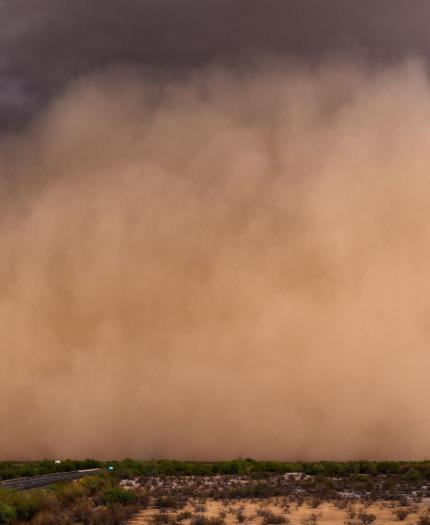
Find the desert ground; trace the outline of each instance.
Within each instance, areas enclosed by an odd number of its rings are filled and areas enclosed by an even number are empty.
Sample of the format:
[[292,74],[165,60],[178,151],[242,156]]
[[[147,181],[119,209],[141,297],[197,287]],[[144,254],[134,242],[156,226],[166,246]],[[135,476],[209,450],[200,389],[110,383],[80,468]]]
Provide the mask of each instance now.
[[430,525],[430,486],[416,471],[409,470],[406,476],[382,474],[373,476],[363,475],[337,476],[308,475],[300,472],[277,475],[267,473],[257,478],[245,475],[221,476],[149,476],[120,481],[122,488],[140,491],[146,495],[147,507],[133,517],[129,524],[166,525],[296,525],[339,524],[344,525],[405,523],[411,525]]
[[[427,512],[427,506],[423,504],[416,504],[408,506],[402,506],[395,502],[380,502],[365,506],[361,503],[344,501],[339,503],[323,502],[316,507],[311,503],[290,503],[282,498],[268,498],[270,499],[235,501],[196,501],[188,504],[184,509],[177,511],[166,510],[161,512],[157,509],[145,509],[129,521],[129,525],[172,523],[181,522],[185,525],[189,525],[199,517],[204,517],[208,520],[201,520],[201,525],[221,525],[223,519],[226,525],[235,525],[239,523],[245,523],[249,525],[269,525],[273,523],[280,524],[303,525],[326,524],[351,524],[370,523],[392,525],[402,522],[408,524],[415,524],[421,515]],[[395,513],[399,510],[408,516],[401,520]],[[181,518],[188,512],[192,513],[193,518]]]

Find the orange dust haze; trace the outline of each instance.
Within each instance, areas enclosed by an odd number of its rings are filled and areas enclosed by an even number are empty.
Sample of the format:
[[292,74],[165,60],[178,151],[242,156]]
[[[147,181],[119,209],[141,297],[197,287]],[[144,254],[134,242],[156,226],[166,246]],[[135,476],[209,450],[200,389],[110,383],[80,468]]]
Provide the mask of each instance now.
[[24,130],[0,141],[0,349],[0,458],[83,457],[166,457],[200,459],[243,457],[294,459],[422,458],[430,456],[429,380],[430,354],[430,86],[424,65],[416,59],[381,69],[333,61],[319,67],[271,62],[248,73],[234,73],[214,68],[197,71],[185,79],[168,82],[122,68],[91,75],[73,84]]

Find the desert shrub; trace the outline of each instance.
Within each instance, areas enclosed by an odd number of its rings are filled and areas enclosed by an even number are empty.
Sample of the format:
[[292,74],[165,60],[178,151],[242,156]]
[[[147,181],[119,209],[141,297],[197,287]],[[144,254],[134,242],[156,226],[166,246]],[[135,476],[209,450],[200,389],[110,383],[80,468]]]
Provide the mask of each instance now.
[[138,491],[133,491],[133,492],[136,496],[137,499],[136,502],[140,507],[144,508],[148,508],[149,504],[151,503],[151,499],[149,495],[149,494],[144,491],[140,490],[136,490]]
[[238,522],[239,523],[243,523],[246,519],[246,518],[245,514],[241,511],[239,510],[236,514],[236,519]]
[[12,506],[0,501],[0,525],[6,525],[13,522],[17,519],[17,516],[16,509]]
[[112,488],[107,490],[103,493],[102,498],[103,503],[108,504],[113,504],[117,503],[125,505],[135,503],[137,500],[137,495],[132,491],[124,489],[118,488]]
[[162,512],[157,512],[152,515],[151,518],[152,523],[155,525],[169,524],[172,520],[171,521],[171,516],[166,512],[164,511],[160,511]]
[[56,510],[45,510],[40,512],[32,519],[31,524],[34,525],[70,525],[74,523],[74,521],[63,509],[62,511]]
[[154,502],[154,506],[157,508],[178,508],[182,506],[182,502],[177,498],[175,496],[169,495],[165,495],[167,496],[158,496]]
[[82,484],[77,480],[70,482],[66,482],[55,485],[54,490],[55,495],[62,504],[62,505],[66,506],[72,503],[85,495],[85,490]]
[[301,522],[302,524],[303,525],[316,525],[318,521],[318,517],[316,514],[312,513],[312,514],[308,516],[303,518]]
[[193,517],[191,521],[191,525],[225,525],[225,523],[223,519],[219,517],[206,517],[202,515],[198,515],[198,516]]
[[420,515],[417,520],[417,525],[430,525],[430,512],[427,510]]
[[406,474],[406,476],[405,476],[408,481],[418,481],[422,479],[421,473],[416,469],[415,468],[411,468]]
[[222,518],[218,517],[211,517],[206,519],[208,519],[208,520],[206,525],[225,525],[225,521]]
[[47,492],[42,490],[35,490],[26,492],[10,491],[3,491],[0,496],[1,501],[7,505],[14,508],[16,512],[17,519],[22,520],[29,520],[38,512],[46,508],[47,508],[50,498]]
[[180,522],[192,518],[192,513],[189,511],[185,510],[178,513],[176,517],[176,521]]
[[94,506],[90,498],[86,497],[76,501],[71,507],[70,511],[73,517],[76,521],[85,525],[89,525],[92,521],[92,517],[94,513]]
[[359,519],[362,524],[369,524],[373,523],[376,519],[376,516],[373,514],[362,511],[359,515]]
[[263,518],[263,525],[277,525],[289,523],[286,517],[282,515],[273,513],[273,512],[266,510],[264,510],[259,513]]
[[400,521],[404,521],[409,514],[409,510],[406,508],[402,508],[400,509],[396,509],[393,513],[396,518]]
[[98,476],[91,476],[80,479],[79,483],[86,495],[93,496],[104,489],[108,483],[108,479],[106,477]]
[[132,517],[136,509],[132,507],[126,507],[119,505],[114,506],[96,508],[91,519],[91,525],[119,525],[126,522],[130,518]]
[[348,518],[351,520],[352,520],[355,518],[356,514],[356,510],[353,505],[349,504],[346,509],[346,513]]
[[30,491],[25,493],[25,497],[21,499],[21,503],[17,505],[17,510],[18,518],[30,519],[39,512],[47,508],[55,502],[55,498],[46,491],[36,490],[34,491]]

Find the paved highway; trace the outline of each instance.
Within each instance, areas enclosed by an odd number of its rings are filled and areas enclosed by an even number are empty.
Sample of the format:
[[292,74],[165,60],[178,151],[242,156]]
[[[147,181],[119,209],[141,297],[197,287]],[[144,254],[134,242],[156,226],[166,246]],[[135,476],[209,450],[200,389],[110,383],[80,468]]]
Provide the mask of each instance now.
[[25,490],[47,486],[57,482],[77,479],[97,473],[104,469],[94,469],[82,470],[66,472],[62,472],[37,476],[13,479],[7,480],[0,482],[0,488],[20,490]]

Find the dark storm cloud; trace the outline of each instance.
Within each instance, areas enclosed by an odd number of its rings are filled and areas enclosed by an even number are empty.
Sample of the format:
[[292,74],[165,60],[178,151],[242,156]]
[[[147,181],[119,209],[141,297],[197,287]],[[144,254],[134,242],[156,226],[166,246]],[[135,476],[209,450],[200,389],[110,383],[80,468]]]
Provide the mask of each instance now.
[[114,64],[121,64],[155,68],[170,72],[215,63],[223,66],[246,67],[260,56],[277,55],[316,60],[328,54],[350,54],[384,62],[395,60],[409,54],[430,55],[430,41],[427,24],[430,16],[430,4],[425,0],[325,0],[47,0],[0,0],[0,117],[4,123],[18,124],[71,80],[91,71]]

